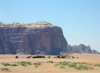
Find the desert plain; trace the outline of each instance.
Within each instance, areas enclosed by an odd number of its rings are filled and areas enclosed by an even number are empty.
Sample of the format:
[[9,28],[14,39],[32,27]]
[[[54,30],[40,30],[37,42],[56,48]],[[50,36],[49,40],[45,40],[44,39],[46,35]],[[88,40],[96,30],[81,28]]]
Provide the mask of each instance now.
[[[15,57],[16,55],[7,55],[9,54],[3,55],[1,53],[0,57],[0,68],[7,68],[10,70],[8,71],[4,71],[0,70],[0,73],[100,73],[100,67],[98,66],[93,66],[96,64],[100,64],[100,54],[94,54],[80,53],[82,54],[78,53],[72,53],[74,54],[70,54],[68,55],[76,57],[74,58],[53,58],[57,56],[53,55],[51,55],[50,54],[50,58],[48,58],[49,55],[45,55],[45,58],[26,58],[27,56],[31,56],[29,55],[18,55],[16,56],[20,57],[16,59]],[[88,65],[88,66],[93,68],[94,69],[90,69],[82,70],[84,69],[79,70],[74,68],[75,67],[64,66],[64,68],[60,68],[59,64],[58,66],[55,66],[55,64],[58,64],[60,62],[64,62],[64,61],[73,63],[74,62],[84,62],[92,64],[93,65]],[[32,65],[27,65],[26,67],[24,66],[19,65],[17,66],[5,66],[1,64],[2,63],[4,63],[15,64],[13,63],[17,64],[17,62],[21,62],[22,61],[30,62],[32,63]],[[41,64],[41,65],[36,67],[33,63],[34,63],[36,62],[40,62]],[[47,63],[47,61],[53,61],[53,63]],[[79,58],[76,58],[77,57]]]

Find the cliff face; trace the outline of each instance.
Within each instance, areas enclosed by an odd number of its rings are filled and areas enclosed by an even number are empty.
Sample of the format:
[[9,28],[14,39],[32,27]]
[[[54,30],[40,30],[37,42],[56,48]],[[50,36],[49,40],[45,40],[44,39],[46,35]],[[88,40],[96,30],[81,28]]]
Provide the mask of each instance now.
[[18,54],[16,53],[23,54],[38,54],[42,53],[47,54],[51,54],[56,55],[63,51],[67,52],[67,43],[63,35],[62,29],[60,27],[52,25],[53,24],[46,22],[44,22],[40,21],[42,22],[33,23],[29,23],[25,24],[21,23],[17,23],[15,22],[11,24],[5,24],[1,22],[0,23],[0,27],[1,25],[0,30],[0,54]]
[[67,45],[67,53],[89,53],[96,54],[100,54],[99,52],[95,50],[91,50],[90,46],[86,46],[83,44],[79,44],[81,45],[75,45],[73,46]]
[[0,54],[4,53],[3,44],[2,38],[1,27],[0,29]]

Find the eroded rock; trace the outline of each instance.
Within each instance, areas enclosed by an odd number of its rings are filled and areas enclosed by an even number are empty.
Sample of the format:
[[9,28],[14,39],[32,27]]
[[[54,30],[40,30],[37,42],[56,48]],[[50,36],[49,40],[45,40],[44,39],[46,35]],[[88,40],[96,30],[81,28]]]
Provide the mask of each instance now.
[[16,53],[21,54],[49,54],[56,55],[63,51],[67,52],[67,44],[66,40],[63,35],[62,29],[60,27],[52,25],[51,23],[43,21],[39,21],[41,22],[31,23],[27,23],[27,24],[15,22],[11,24],[12,23],[8,24],[5,24],[1,22],[0,23],[0,54],[18,54]]

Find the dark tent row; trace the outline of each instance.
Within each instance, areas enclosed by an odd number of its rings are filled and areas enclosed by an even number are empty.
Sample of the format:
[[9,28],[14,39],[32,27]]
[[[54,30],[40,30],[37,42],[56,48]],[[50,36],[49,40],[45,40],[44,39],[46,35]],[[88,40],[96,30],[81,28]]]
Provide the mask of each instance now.
[[[61,56],[59,55],[53,58],[75,58],[74,56],[70,56],[66,55],[68,56],[64,55],[66,56],[62,55]],[[45,56],[29,56],[26,58],[45,58]],[[18,56],[14,57],[17,58],[18,58]],[[50,57],[51,56],[47,57],[50,58]]]

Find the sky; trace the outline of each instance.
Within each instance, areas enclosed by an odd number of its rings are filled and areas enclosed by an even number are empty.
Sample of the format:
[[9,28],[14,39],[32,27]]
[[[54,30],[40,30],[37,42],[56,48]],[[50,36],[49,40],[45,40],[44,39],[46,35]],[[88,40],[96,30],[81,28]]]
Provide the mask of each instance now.
[[100,0],[0,0],[0,21],[4,23],[11,23],[15,22],[26,23],[34,23],[38,21],[46,21],[52,23],[53,25],[60,26],[62,28],[64,36],[66,39],[68,43],[68,44],[73,45],[85,44],[87,46],[89,45],[93,51],[93,49],[94,49],[100,52]]

